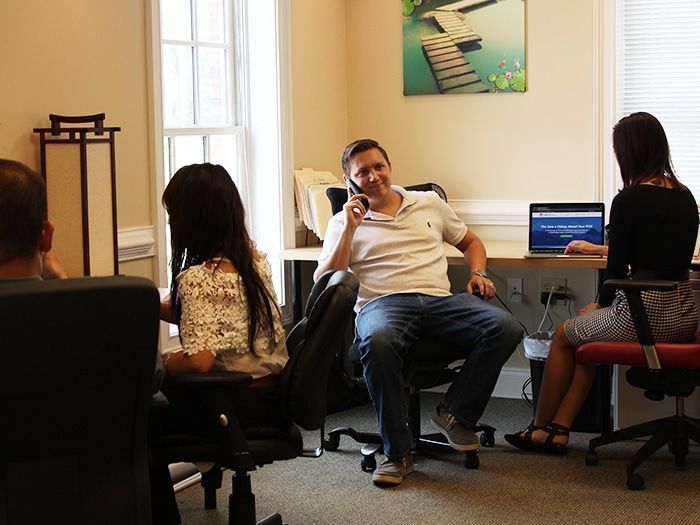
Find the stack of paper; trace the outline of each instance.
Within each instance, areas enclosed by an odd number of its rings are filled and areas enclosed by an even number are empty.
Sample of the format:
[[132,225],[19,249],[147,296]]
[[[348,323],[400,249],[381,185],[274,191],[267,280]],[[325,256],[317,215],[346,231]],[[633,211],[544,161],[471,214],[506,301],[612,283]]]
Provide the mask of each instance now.
[[300,216],[306,227],[312,230],[322,241],[328,222],[332,215],[330,202],[325,192],[328,187],[345,187],[339,181],[337,177],[330,172],[318,172],[308,168],[294,171],[295,181],[295,197]]

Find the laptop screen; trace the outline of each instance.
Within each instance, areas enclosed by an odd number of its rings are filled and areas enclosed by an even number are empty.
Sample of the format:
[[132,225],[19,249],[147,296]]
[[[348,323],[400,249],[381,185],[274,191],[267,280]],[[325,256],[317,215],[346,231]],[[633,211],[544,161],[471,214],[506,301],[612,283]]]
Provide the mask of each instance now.
[[563,250],[571,240],[584,240],[596,244],[604,244],[604,203],[551,203],[549,204],[530,204],[530,218],[529,247],[530,251],[547,250]]

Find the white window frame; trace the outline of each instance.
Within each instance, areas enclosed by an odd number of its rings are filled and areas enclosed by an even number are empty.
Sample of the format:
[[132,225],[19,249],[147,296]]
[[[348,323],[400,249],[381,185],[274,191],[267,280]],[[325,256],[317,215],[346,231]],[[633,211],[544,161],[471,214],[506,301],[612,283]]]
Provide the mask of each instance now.
[[[596,55],[597,66],[596,71],[600,83],[596,92],[601,94],[598,98],[598,128],[597,153],[600,176],[598,182],[601,192],[601,197],[605,200],[608,210],[613,199],[622,185],[612,146],[612,128],[622,115],[619,112],[619,87],[617,83],[618,69],[617,20],[618,16],[617,12],[618,4],[623,0],[595,0],[596,6],[596,43],[598,47]],[[674,148],[671,140],[671,154],[673,159]],[[677,174],[683,181],[683,172]],[[698,199],[698,188],[694,188]]]
[[[278,256],[280,249],[294,247],[294,216],[292,179],[285,175],[293,172],[292,145],[290,49],[290,0],[230,0],[233,7],[229,13],[229,22],[237,38],[230,54],[230,72],[236,72],[238,95],[229,97],[229,111],[232,117],[234,100],[242,102],[236,109],[237,124],[219,127],[196,126],[188,129],[163,128],[160,11],[160,0],[151,0],[147,13],[151,51],[148,57],[150,106],[149,119],[152,130],[151,171],[153,175],[153,220],[156,227],[158,248],[154,272],[159,288],[168,288],[167,230],[166,217],[160,201],[165,185],[164,138],[169,135],[200,135],[224,133],[237,135],[243,143],[239,191],[247,206],[247,223],[251,236],[267,254],[274,273],[278,274],[281,287],[278,291],[284,321],[291,321],[291,285],[285,277],[285,266]],[[180,346],[177,333],[161,322],[161,351],[177,350]],[[248,31],[248,27],[256,27],[256,31]]]

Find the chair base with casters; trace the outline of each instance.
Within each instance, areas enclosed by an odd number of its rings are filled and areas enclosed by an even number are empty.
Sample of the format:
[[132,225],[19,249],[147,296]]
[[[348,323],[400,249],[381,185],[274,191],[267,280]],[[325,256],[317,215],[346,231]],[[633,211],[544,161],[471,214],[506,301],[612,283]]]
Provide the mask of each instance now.
[[604,445],[649,436],[648,440],[629,460],[626,467],[626,485],[631,490],[642,490],[645,485],[644,478],[635,471],[647,459],[665,445],[673,455],[676,467],[685,466],[691,439],[700,444],[700,420],[686,415],[684,411],[684,399],[690,396],[700,383],[700,332],[689,343],[662,343],[654,344],[641,300],[635,300],[635,288],[639,299],[639,291],[652,288],[654,281],[628,281],[610,280],[610,285],[625,289],[641,343],[617,342],[593,342],[582,345],[577,349],[576,360],[583,364],[616,364],[632,366],[626,373],[627,380],[631,385],[644,389],[645,397],[659,402],[666,396],[676,397],[676,415],[646,422],[605,434],[591,440],[586,455],[586,464],[592,466],[597,465],[599,460],[597,448]]
[[[161,466],[179,462],[211,462],[215,466],[202,476],[206,508],[216,508],[216,492],[222,481],[222,468],[233,471],[232,491],[229,497],[229,525],[252,525],[256,523],[255,498],[251,488],[250,472],[261,466],[277,461],[293,459],[301,456],[319,457],[323,447],[310,451],[304,451],[300,429],[321,431],[321,442],[326,412],[326,396],[328,379],[342,335],[336,328],[349,322],[359,286],[358,278],[348,272],[328,272],[313,286],[304,317],[285,339],[290,358],[280,376],[276,394],[280,404],[280,420],[278,425],[270,427],[243,428],[236,416],[236,402],[242,389],[248,388],[252,381],[251,375],[234,372],[183,373],[169,374],[166,378],[166,394],[171,395],[171,406],[183,395],[195,405],[206,425],[195,430],[183,429],[188,433],[151,436],[151,465]],[[282,520],[279,514],[273,514],[257,524],[282,525]]]
[[[407,357],[404,378],[407,388],[407,422],[415,441],[413,451],[419,453],[425,451],[448,452],[456,453],[442,433],[421,434],[421,416],[420,391],[452,382],[459,371],[459,367],[449,368],[450,364],[465,357],[465,348],[447,345],[442,342],[425,338],[417,341]],[[361,450],[361,469],[366,472],[373,472],[377,467],[376,454],[383,453],[382,439],[379,433],[361,432],[349,427],[339,427],[330,431],[324,442],[324,449],[334,451],[340,447],[340,435],[347,436],[364,445]],[[479,424],[474,429],[475,433],[480,433],[480,442],[482,446],[491,447],[495,444],[495,428],[484,424]],[[465,452],[464,464],[466,468],[475,469],[479,467],[478,450]],[[359,362],[359,353],[355,344],[348,351],[350,361]]]

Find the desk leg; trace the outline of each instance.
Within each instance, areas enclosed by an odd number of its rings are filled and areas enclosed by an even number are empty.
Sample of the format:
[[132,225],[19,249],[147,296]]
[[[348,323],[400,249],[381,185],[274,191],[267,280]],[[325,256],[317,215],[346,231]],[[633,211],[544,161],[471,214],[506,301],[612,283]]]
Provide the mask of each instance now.
[[600,388],[598,395],[600,402],[600,431],[602,435],[613,431],[613,425],[611,408],[612,398],[612,376],[614,368],[610,365],[600,365],[602,369]]
[[302,293],[301,270],[301,261],[295,259],[292,263],[292,272],[291,276],[293,291],[292,303],[293,317],[293,321],[295,325],[302,319]]

